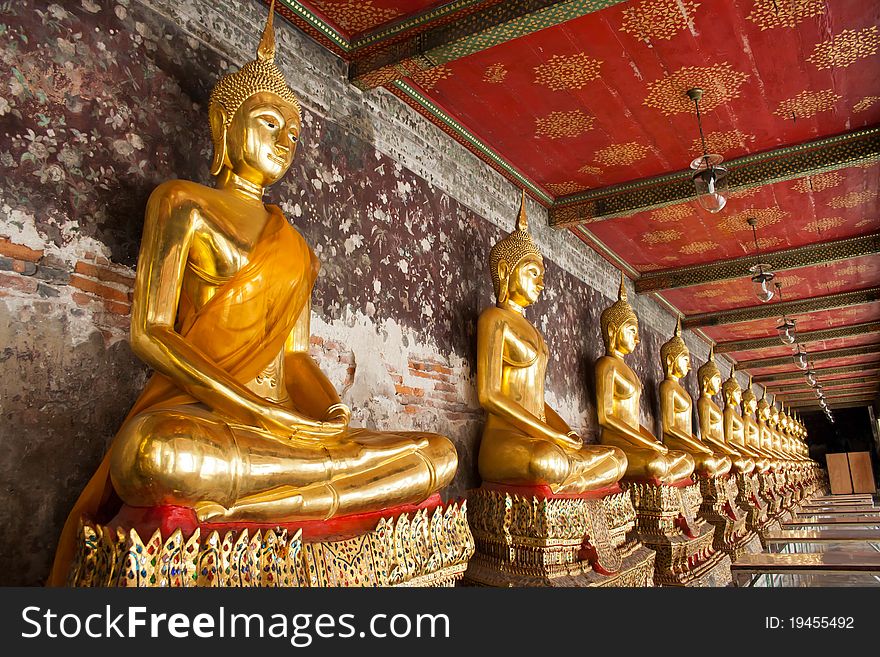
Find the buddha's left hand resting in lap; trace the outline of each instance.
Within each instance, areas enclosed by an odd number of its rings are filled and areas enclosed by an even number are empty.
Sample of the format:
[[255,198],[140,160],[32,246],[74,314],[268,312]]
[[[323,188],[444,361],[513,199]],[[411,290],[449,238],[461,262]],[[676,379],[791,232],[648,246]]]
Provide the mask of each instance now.
[[524,316],[523,310],[537,300],[543,288],[544,265],[542,257],[528,232],[524,196],[515,230],[495,245],[490,252],[490,266],[497,303],[483,311],[478,322],[477,385],[479,401],[488,414],[478,456],[479,472],[485,482],[512,485],[546,485],[554,493],[581,493],[606,487],[617,482],[626,470],[626,456],[619,448],[596,445],[584,445],[582,440],[544,400],[544,380],[548,358],[548,349],[543,337]]
[[[95,515],[109,488],[130,506],[180,505],[194,509],[200,520],[293,521],[372,511],[424,500],[451,481],[458,463],[455,448],[446,437],[429,433],[373,431],[349,428],[350,412],[308,353],[310,297],[320,264],[302,237],[289,225],[277,207],[262,204],[264,189],[282,178],[291,164],[300,130],[300,106],[275,63],[271,14],[255,61],[219,80],[209,100],[209,119],[215,151],[211,172],[217,177],[215,189],[176,179],[156,188],[147,207],[132,310],[131,345],[136,354],[156,370],[115,439],[108,456],[75,507],[68,525],[77,523],[81,514]],[[69,549],[63,535],[55,571]]]

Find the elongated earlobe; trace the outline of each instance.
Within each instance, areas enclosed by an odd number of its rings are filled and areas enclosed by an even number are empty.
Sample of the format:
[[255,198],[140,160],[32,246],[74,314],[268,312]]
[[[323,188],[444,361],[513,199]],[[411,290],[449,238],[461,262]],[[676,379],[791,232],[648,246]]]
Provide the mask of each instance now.
[[212,160],[210,173],[214,176],[218,175],[227,159],[226,155],[226,114],[222,107],[215,105],[209,109],[209,121],[214,151]]
[[509,268],[506,261],[502,260],[498,264],[499,286],[497,297],[498,304],[505,304],[509,295]]

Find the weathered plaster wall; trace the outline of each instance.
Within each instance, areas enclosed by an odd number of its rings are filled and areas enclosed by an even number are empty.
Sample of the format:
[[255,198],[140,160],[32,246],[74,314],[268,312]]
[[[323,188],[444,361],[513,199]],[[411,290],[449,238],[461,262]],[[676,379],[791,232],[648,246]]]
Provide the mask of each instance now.
[[[60,525],[146,379],[148,371],[131,353],[126,342],[132,285],[146,197],[161,180],[178,177],[208,183],[209,144],[205,103],[217,75],[252,58],[266,9],[251,0],[205,2],[170,0],[37,0],[25,6],[10,2],[0,9],[0,147],[0,441],[2,488],[0,508],[0,584],[39,584],[46,575]],[[475,457],[482,417],[474,391],[475,319],[492,298],[486,257],[492,244],[512,226],[518,200],[517,189],[384,90],[364,95],[346,83],[344,65],[291,27],[278,22],[278,62],[303,101],[304,130],[291,174],[270,193],[324,262],[313,300],[312,353],[355,410],[354,423],[382,428],[424,428],[451,436],[459,449],[460,471],[448,494],[454,496],[477,484]],[[545,335],[553,353],[547,384],[549,401],[590,441],[597,437],[591,368],[601,349],[597,317],[616,294],[618,273],[570,234],[546,228],[546,211],[530,202],[533,232],[547,259],[546,293],[527,314]],[[630,363],[645,383],[643,422],[656,429],[660,345],[672,331],[673,319],[655,301],[642,297],[632,300],[642,321],[642,344]],[[707,346],[687,335],[697,366],[705,357]],[[687,382],[696,398],[693,374]]]

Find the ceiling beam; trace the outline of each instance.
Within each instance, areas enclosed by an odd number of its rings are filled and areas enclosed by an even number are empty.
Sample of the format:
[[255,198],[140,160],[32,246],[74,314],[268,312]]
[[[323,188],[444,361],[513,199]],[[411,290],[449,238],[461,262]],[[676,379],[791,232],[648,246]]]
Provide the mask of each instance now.
[[[839,374],[864,373],[880,369],[880,362],[842,366],[813,370],[817,378],[822,379],[819,377]],[[803,379],[803,372],[798,370],[754,377],[753,382],[766,386],[768,384],[772,385],[776,382],[794,379]]]
[[804,313],[841,308],[869,303],[880,299],[880,286],[856,291],[809,298],[713,312],[690,315],[685,317],[681,326],[686,329],[732,324],[781,316],[783,312],[790,316]]
[[[858,395],[868,395],[877,391],[877,382],[866,386],[848,389],[824,389],[824,394],[827,399]],[[799,393],[786,393],[788,394],[775,393],[775,398],[782,401],[787,404],[792,401],[817,398],[815,392],[811,390],[807,390]]]
[[[858,356],[880,353],[880,344],[875,345],[868,345],[845,348],[809,353],[808,358],[810,362],[839,358]],[[740,361],[735,364],[735,370],[740,370],[757,369],[788,364],[792,364],[794,356],[788,355],[786,356]]]
[[[802,344],[808,344],[814,342],[851,337],[872,333],[880,333],[880,322],[871,322],[861,324],[797,333],[797,341]],[[763,338],[723,342],[715,345],[715,354],[743,351],[748,351],[779,346],[780,342],[777,336]]]
[[[872,127],[831,137],[736,158],[727,163],[730,191],[740,191],[847,167],[880,159],[880,127]],[[638,212],[689,201],[695,198],[691,177],[693,172],[687,170],[581,192],[556,199],[549,213],[551,227],[561,228],[634,214]]]
[[757,255],[752,255],[709,264],[657,271],[643,274],[635,282],[635,292],[645,293],[735,279],[750,276],[749,267],[759,263],[766,263],[775,272],[796,268],[822,264],[864,256],[880,254],[880,232],[854,238],[822,243]]
[[[844,408],[852,406],[869,406],[875,399],[878,395],[875,393],[868,395],[857,395],[849,397],[845,397],[825,400],[829,407],[838,408]],[[816,400],[808,400],[792,403],[789,408],[796,409],[801,409],[806,408],[819,407],[819,402],[817,398]]]
[[[830,380],[823,383],[823,387],[827,389],[835,387],[839,385],[847,385],[858,386],[863,384],[876,383],[880,383],[880,372],[872,376],[855,377]],[[805,381],[789,384],[775,384],[771,382],[764,385],[772,392],[778,395],[782,395],[806,389],[810,390],[812,389]]]
[[388,84],[399,78],[411,76],[507,42],[539,30],[554,26],[619,3],[625,0],[520,0],[516,2],[461,2],[449,4],[462,6],[452,19],[450,11],[440,19],[431,19],[431,12],[401,22],[408,28],[402,31],[398,24],[358,37],[357,41],[351,44],[349,78],[354,85],[365,90]]

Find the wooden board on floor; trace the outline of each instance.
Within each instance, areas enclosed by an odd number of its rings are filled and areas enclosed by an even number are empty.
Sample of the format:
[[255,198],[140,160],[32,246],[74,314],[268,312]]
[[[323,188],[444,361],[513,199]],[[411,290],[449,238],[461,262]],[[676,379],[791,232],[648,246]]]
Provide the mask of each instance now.
[[732,572],[769,573],[825,573],[832,572],[845,573],[880,572],[880,552],[856,552],[836,551],[832,552],[788,554],[765,553],[741,555],[731,566]]
[[849,464],[847,454],[843,453],[828,453],[826,457],[827,470],[832,494],[849,494],[853,493],[852,483],[850,477]]
[[809,529],[801,529],[799,530],[786,530],[766,531],[763,536],[765,544],[792,543],[860,542],[880,542],[880,529],[876,530],[832,529],[827,530]]
[[855,506],[846,508],[832,507],[802,507],[800,510],[796,511],[797,515],[803,516],[810,515],[859,515],[880,513],[880,508],[871,506]]
[[853,493],[874,493],[876,488],[870,454],[867,452],[850,452],[848,456]]
[[833,502],[846,501],[855,501],[870,502],[872,499],[872,495],[868,494],[842,494],[838,495],[829,495],[810,498],[809,502],[835,501]]
[[808,517],[804,518],[800,517],[794,520],[783,522],[783,528],[800,526],[851,525],[861,525],[867,527],[876,527],[880,528],[880,517],[874,518],[869,518],[857,516],[842,516],[830,518],[814,518]]

